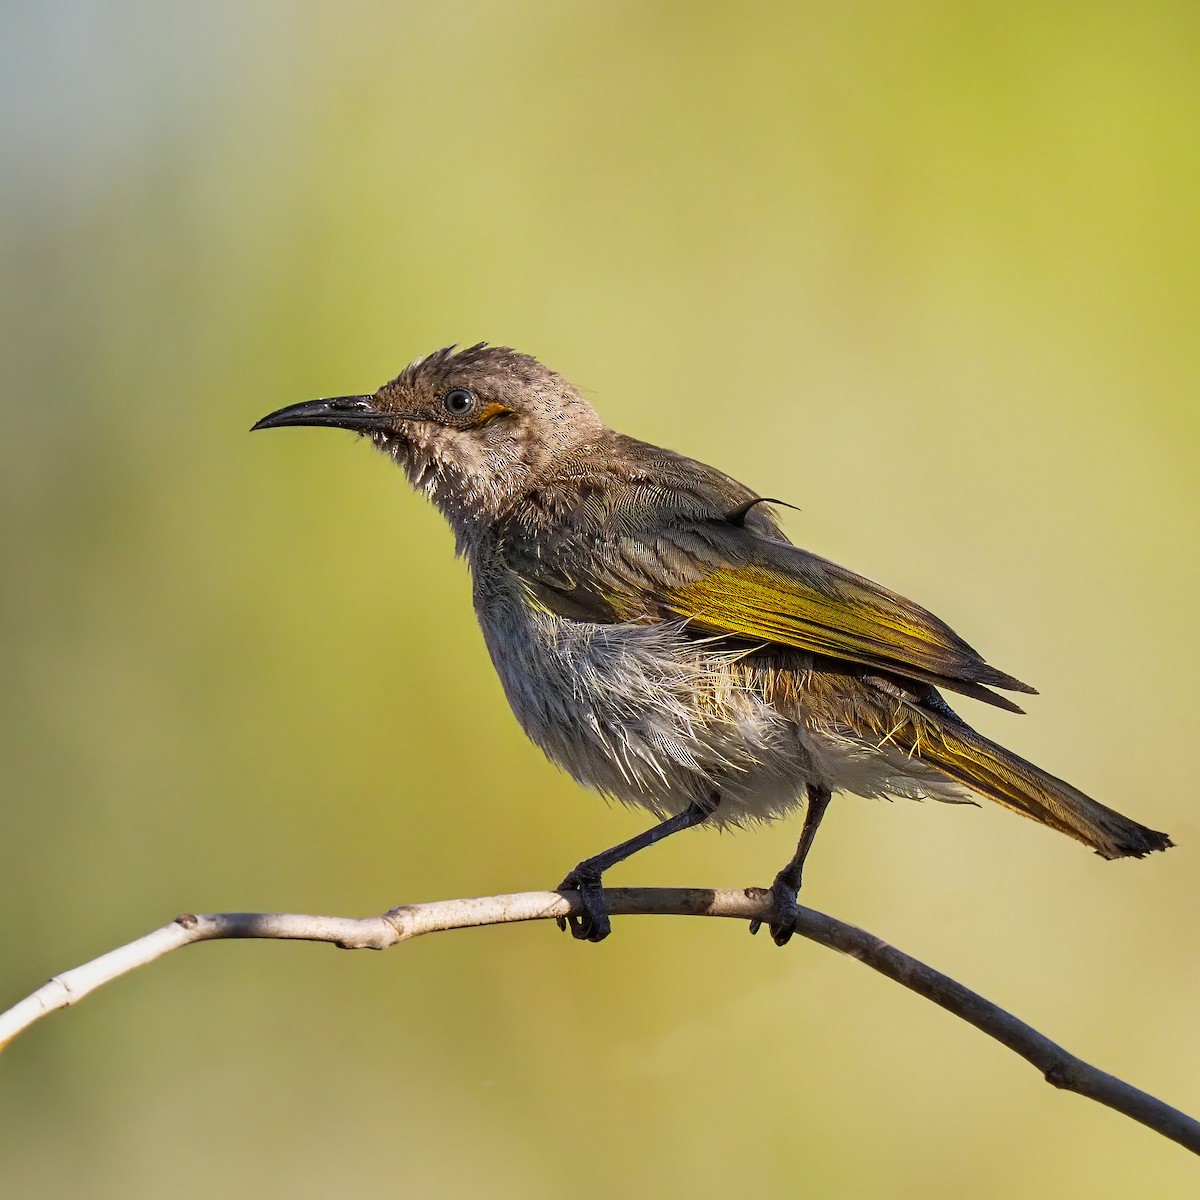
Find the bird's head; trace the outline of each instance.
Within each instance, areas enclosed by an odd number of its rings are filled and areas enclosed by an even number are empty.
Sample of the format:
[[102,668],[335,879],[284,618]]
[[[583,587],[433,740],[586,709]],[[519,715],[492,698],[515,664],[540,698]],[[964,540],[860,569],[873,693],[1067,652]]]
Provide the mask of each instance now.
[[451,522],[462,540],[473,527],[501,517],[516,499],[560,468],[604,430],[599,416],[571,384],[533,358],[510,349],[482,344],[459,350],[449,346],[415,362],[373,394],[322,399],[286,407],[261,419],[253,429],[308,425],[347,429],[369,438],[403,467],[415,488],[425,491]]

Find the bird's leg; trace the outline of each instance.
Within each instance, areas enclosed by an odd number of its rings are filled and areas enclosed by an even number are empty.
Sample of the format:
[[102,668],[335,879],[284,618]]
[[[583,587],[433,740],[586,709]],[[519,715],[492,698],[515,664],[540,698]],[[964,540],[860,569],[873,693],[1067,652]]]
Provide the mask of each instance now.
[[611,925],[604,903],[601,882],[603,873],[616,864],[675,833],[702,823],[715,813],[720,798],[715,796],[709,799],[692,801],[685,810],[642,833],[578,864],[557,887],[557,892],[578,890],[583,908],[583,914],[558,919],[559,928],[565,930],[569,920],[572,934],[576,939],[600,942],[611,932]]
[[[810,784],[807,788],[807,807],[801,833],[793,859],[777,874],[771,889],[774,911],[768,927],[773,939],[778,946],[784,946],[792,936],[798,911],[797,894],[801,884],[803,867],[831,798],[830,789]],[[750,924],[750,933],[757,933],[762,921],[756,920]]]

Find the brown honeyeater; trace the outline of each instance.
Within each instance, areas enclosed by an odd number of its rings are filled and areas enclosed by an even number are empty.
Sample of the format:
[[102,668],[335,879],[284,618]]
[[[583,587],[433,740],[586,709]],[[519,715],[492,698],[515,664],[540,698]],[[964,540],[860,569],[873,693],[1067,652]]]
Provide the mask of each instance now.
[[807,802],[797,852],[774,880],[771,932],[780,945],[791,936],[802,867],[832,793],[844,791],[868,797],[927,797],[957,804],[985,798],[1075,838],[1105,858],[1138,857],[1172,846],[1170,838],[1123,816],[974,731],[942,698],[944,689],[1020,713],[1003,692],[1034,692],[1028,685],[989,664],[945,623],[917,604],[789,542],[768,501],[711,466],[615,432],[569,382],[526,354],[482,344],[465,349],[445,348],[415,362],[375,393],[294,404],[265,417],[254,427],[327,426],[361,433],[395,461],[446,517],[472,573],[474,606],[486,644],[513,711],[529,738],[580,783],[654,814],[660,822],[645,833],[578,864],[559,887],[579,890],[584,912],[571,920],[574,936],[598,942],[610,931],[601,885],[603,871],[673,832],[702,823],[735,826],[783,815]]

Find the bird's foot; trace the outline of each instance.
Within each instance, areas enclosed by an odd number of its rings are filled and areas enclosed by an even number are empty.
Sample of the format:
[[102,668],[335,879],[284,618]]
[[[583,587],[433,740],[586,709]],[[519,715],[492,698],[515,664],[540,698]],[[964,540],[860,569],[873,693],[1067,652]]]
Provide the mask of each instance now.
[[[782,876],[777,876],[770,890],[772,901],[772,914],[767,926],[777,947],[786,945],[795,932],[795,925],[799,912],[796,887]],[[750,922],[750,934],[756,934],[763,923],[761,919],[756,919]]]
[[600,875],[582,868],[582,864],[570,872],[555,890],[560,892],[578,891],[583,913],[556,918],[559,929],[565,931],[569,926],[574,939],[595,942],[603,941],[611,933],[611,924],[604,901]]

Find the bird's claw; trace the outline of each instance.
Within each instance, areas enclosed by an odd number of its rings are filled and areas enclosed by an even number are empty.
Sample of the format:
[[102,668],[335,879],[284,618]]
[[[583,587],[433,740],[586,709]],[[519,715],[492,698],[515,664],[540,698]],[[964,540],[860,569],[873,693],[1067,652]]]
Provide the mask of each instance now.
[[[777,947],[786,945],[795,932],[795,925],[799,912],[796,888],[788,882],[777,877],[770,890],[772,901],[772,914],[767,926]],[[763,923],[762,919],[756,918],[751,921],[749,928],[751,935],[756,934]]]
[[565,931],[569,926],[572,936],[577,940],[600,942],[611,933],[611,922],[606,910],[599,878],[584,874],[574,869],[555,890],[560,892],[577,891],[583,909],[583,913],[555,918],[560,931]]

